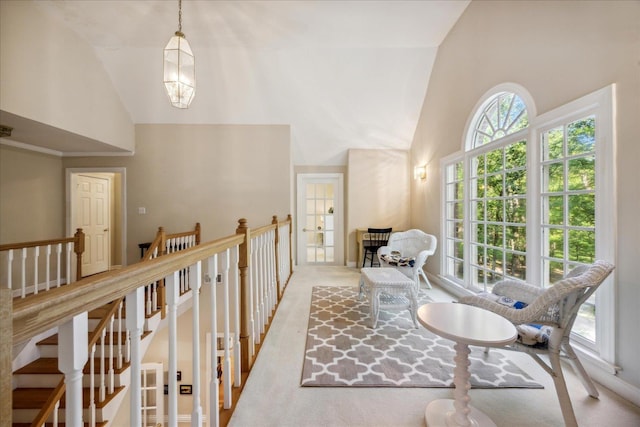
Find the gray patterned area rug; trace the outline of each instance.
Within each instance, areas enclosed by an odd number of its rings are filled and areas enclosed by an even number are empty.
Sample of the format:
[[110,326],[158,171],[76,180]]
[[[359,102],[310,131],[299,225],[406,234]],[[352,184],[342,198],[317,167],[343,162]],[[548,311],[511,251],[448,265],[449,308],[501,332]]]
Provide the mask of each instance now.
[[[339,287],[319,286],[313,288],[304,362],[301,382],[301,386],[330,387],[453,387],[454,351],[452,341],[440,337],[423,328],[414,328],[407,310],[380,311],[377,328],[370,328],[368,301],[358,301],[356,287]],[[544,388],[507,358],[503,352],[491,350],[487,356],[483,348],[470,347],[470,383],[473,388]],[[419,305],[429,302],[428,291],[420,290]]]

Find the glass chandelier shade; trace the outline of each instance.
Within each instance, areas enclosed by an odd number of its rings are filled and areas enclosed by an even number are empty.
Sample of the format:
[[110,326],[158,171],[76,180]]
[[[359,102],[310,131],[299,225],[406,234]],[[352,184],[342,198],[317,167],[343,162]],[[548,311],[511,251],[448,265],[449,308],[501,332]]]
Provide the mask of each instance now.
[[179,2],[179,30],[171,37],[164,50],[164,84],[168,95],[173,106],[179,108],[188,108],[195,95],[195,58],[190,46],[182,32],[182,21],[181,0]]

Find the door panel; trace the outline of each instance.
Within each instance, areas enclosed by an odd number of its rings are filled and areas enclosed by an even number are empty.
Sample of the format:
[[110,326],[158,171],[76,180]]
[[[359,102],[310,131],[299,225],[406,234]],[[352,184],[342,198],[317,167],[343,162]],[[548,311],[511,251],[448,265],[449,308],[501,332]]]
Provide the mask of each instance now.
[[77,175],[77,182],[76,203],[78,220],[75,228],[82,228],[85,235],[85,249],[82,260],[82,272],[83,276],[94,274],[108,270],[109,266],[110,243],[109,232],[110,217],[109,212],[109,200],[110,194],[109,179],[85,175]]
[[344,265],[343,223],[342,174],[298,174],[298,264],[321,264]]

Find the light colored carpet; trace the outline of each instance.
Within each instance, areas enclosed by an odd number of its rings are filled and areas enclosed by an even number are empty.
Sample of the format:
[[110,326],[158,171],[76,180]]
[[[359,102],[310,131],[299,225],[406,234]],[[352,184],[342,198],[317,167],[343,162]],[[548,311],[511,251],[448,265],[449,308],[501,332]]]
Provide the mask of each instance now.
[[[380,310],[376,329],[370,328],[369,305],[365,298],[359,301],[357,288],[338,286],[315,286],[312,291],[310,314],[301,384],[305,386],[398,387],[453,387],[454,355],[453,342],[440,337],[421,327],[415,329],[408,310]],[[537,388],[542,387],[512,362],[505,354],[494,351],[487,354],[483,348],[471,347],[470,362],[470,383],[472,388],[520,387]],[[418,297],[419,306],[430,301],[427,291],[421,290]]]
[[[319,284],[354,287],[358,284],[359,270],[354,268],[336,267],[297,266],[274,318],[229,424],[230,427],[314,427],[318,426],[381,427],[385,426],[406,427],[420,427],[425,425],[424,416],[426,405],[434,399],[452,398],[452,388],[400,388],[300,387],[300,381],[309,315],[309,305],[312,287]],[[551,378],[528,355],[504,351],[514,362],[546,388],[542,389],[475,389],[470,391],[471,405],[480,409],[500,427],[532,427],[563,426],[562,417]],[[640,408],[621,398],[604,387],[597,385],[600,395],[598,400],[589,397],[568,364],[565,372],[568,388],[580,427],[600,427],[604,426],[635,427],[640,426]],[[451,297],[435,286],[427,293],[436,301],[452,301]]]

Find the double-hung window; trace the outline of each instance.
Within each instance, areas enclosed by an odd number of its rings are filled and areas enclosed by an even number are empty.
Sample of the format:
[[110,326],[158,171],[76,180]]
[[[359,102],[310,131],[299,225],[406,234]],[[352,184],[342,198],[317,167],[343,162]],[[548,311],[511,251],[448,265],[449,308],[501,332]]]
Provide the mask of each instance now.
[[[442,160],[443,207],[441,276],[449,282],[473,292],[488,291],[500,280],[517,279],[544,287],[551,286],[574,267],[602,259],[615,263],[615,148],[613,136],[613,105],[614,87],[608,87],[539,116],[535,116],[535,106],[524,89],[515,85],[503,85],[487,95],[478,105],[469,122],[463,150]],[[615,326],[611,320],[614,308],[614,281],[611,277],[582,308],[573,329],[576,339],[606,360],[613,361]]]

